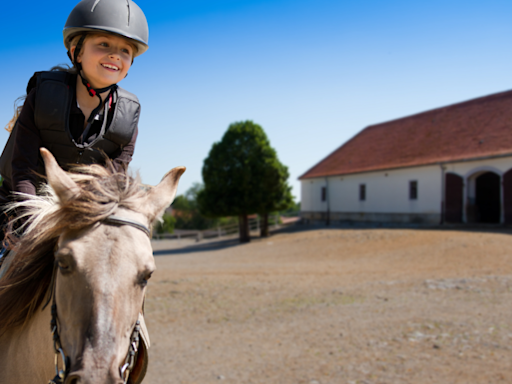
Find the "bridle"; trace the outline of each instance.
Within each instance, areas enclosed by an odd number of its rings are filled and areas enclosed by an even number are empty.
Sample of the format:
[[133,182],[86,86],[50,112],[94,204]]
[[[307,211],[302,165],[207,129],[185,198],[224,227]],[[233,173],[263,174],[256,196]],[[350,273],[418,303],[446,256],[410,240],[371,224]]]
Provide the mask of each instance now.
[[149,229],[144,225],[134,220],[128,219],[113,215],[109,216],[103,220],[103,223],[111,225],[121,226],[122,225],[128,225],[138,229],[142,231],[149,237],[151,237],[151,233]]
[[[52,278],[52,290],[51,323],[51,328],[53,339],[55,358],[55,367],[56,375],[53,379],[49,381],[49,384],[63,384],[69,372],[69,358],[63,351],[58,330],[57,321],[57,308],[55,298],[55,280],[56,266]],[[123,365],[118,369],[124,384],[127,384],[131,370],[134,368],[136,355],[139,347],[140,321],[136,320],[130,339],[130,345]],[[134,220],[129,219],[113,215],[111,215],[101,221],[104,224],[117,226],[128,225],[144,232],[149,237],[151,237],[151,233],[148,227]],[[62,361],[62,369],[59,369],[59,356]]]

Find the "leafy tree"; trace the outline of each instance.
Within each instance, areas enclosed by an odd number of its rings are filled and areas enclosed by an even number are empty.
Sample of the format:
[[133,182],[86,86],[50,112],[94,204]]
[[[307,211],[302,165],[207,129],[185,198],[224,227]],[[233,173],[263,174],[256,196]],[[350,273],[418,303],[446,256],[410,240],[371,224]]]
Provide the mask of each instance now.
[[157,223],[155,227],[155,231],[159,234],[168,233],[172,233],[174,232],[175,222],[176,222],[175,218],[171,215],[165,212],[162,218],[162,221],[157,222]]
[[287,168],[279,162],[276,152],[272,147],[262,127],[250,121],[235,122],[229,126],[221,141],[213,144],[208,156],[204,161],[202,172],[204,184],[204,189],[198,193],[197,200],[201,213],[208,217],[238,216],[241,242],[250,241],[248,221],[248,215],[257,213],[268,218],[268,213],[288,208],[292,200],[290,188],[287,184],[288,172]]
[[210,228],[216,225],[218,220],[205,217],[199,211],[197,203],[197,194],[203,189],[203,185],[200,183],[194,183],[184,194],[176,197],[172,205],[176,222],[175,227],[181,229],[195,229],[200,230]]
[[183,195],[177,196],[174,201],[172,205],[174,209],[178,210],[187,211],[191,211],[197,209],[197,195],[199,191],[203,189],[203,184],[195,182]]
[[272,149],[274,153],[274,158],[270,158],[266,159],[266,173],[262,181],[262,189],[268,193],[264,197],[260,210],[258,212],[261,218],[261,226],[260,237],[267,237],[269,234],[269,213],[279,211],[286,210],[292,207],[294,203],[290,187],[287,182],[289,175],[287,167],[280,163],[274,150]]
[[295,203],[294,203],[287,209],[283,210],[279,212],[280,215],[286,217],[293,217],[298,216],[300,215],[301,205],[300,201]]

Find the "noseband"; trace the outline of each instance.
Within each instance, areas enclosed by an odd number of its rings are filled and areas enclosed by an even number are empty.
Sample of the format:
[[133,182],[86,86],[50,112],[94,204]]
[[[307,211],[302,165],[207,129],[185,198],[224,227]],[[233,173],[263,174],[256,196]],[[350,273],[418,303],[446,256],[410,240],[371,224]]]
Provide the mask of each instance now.
[[[57,309],[55,299],[55,271],[52,279],[53,291],[53,295],[51,310],[51,327],[53,338],[55,357],[55,365],[56,375],[53,379],[49,381],[49,384],[63,384],[69,372],[69,357],[65,355],[60,341],[60,337],[57,326]],[[128,380],[130,373],[134,366],[135,362],[135,356],[138,350],[139,344],[140,323],[137,319],[130,337],[130,345],[123,366],[119,369],[122,380],[126,384]],[[149,237],[151,237],[151,233],[148,227],[136,221],[113,215],[111,215],[101,221],[105,224],[118,226],[127,225],[143,231]],[[61,357],[63,369],[59,370],[58,363],[59,357]]]

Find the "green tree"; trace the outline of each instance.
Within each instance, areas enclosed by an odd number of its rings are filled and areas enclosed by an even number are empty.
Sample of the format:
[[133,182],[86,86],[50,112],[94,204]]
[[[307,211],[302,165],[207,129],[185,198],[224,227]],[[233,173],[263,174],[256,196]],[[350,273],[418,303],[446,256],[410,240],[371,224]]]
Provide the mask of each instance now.
[[291,188],[288,184],[287,181],[289,177],[288,168],[280,163],[274,150],[272,149],[275,156],[265,159],[265,167],[266,173],[262,180],[262,190],[267,192],[264,196],[260,209],[257,213],[261,216],[260,237],[267,237],[269,234],[269,213],[288,209],[294,205],[293,197],[291,193]]
[[167,213],[164,213],[162,220],[157,222],[155,226],[155,231],[159,234],[169,233],[173,233],[174,232],[175,222],[175,218],[171,215]]
[[201,183],[195,182],[184,194],[176,197],[172,205],[173,208],[177,210],[190,211],[197,209],[197,196],[199,192],[204,188]]
[[250,121],[235,122],[229,126],[221,141],[213,144],[208,156],[204,161],[202,172],[204,184],[204,189],[198,193],[197,200],[200,211],[204,215],[210,217],[238,216],[241,242],[250,241],[248,219],[248,215],[257,213],[268,218],[268,213],[288,208],[293,201],[287,179],[289,174],[287,168],[279,162],[276,152],[272,147],[262,127]]
[[211,228],[216,225],[218,220],[205,217],[200,212],[198,208],[197,199],[199,192],[203,189],[203,185],[200,183],[194,183],[184,194],[176,197],[172,205],[176,222],[175,227],[181,229],[195,229],[199,230]]
[[280,215],[286,217],[295,217],[300,215],[301,207],[301,203],[299,202],[295,202],[294,204],[289,207],[289,208],[279,212]]

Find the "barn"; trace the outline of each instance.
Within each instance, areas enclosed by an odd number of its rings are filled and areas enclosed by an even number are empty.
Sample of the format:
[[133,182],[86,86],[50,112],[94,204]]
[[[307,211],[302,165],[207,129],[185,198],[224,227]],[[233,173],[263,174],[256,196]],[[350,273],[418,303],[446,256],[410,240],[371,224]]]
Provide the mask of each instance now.
[[436,224],[443,223],[512,223],[512,91],[507,91],[432,110],[391,121],[367,127],[299,177],[301,184],[301,217],[308,221],[357,221]]

